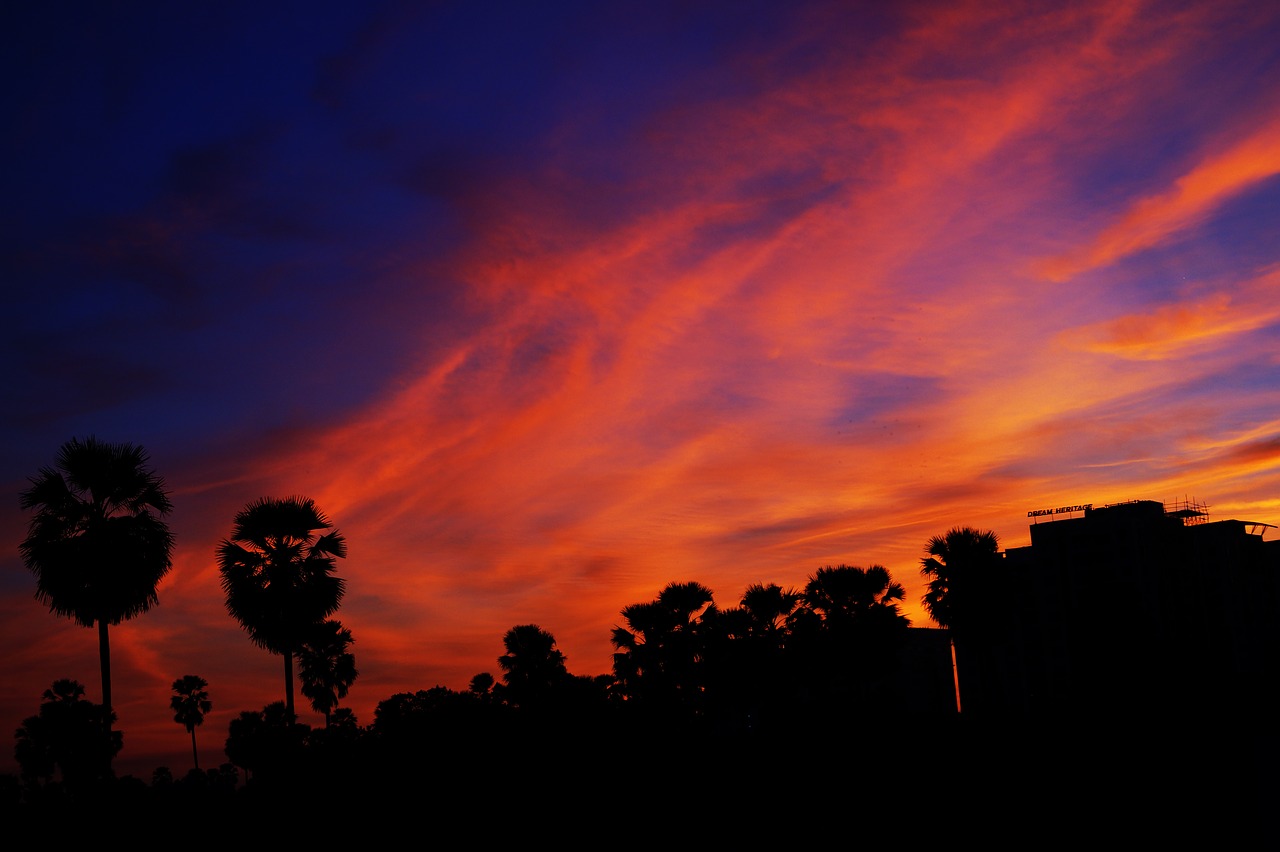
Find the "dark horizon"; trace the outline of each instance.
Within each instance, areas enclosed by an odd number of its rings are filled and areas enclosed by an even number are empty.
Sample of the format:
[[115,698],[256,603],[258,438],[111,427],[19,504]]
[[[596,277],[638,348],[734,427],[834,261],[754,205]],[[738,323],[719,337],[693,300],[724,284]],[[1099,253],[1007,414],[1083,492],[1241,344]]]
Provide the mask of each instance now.
[[[258,829],[265,814],[307,809],[319,797],[377,830],[485,828],[492,837],[590,836],[617,824],[619,802],[646,815],[638,833],[687,822],[690,804],[703,814],[738,814],[716,834],[756,841],[795,830],[786,820],[745,820],[745,814],[795,815],[860,807],[880,811],[909,789],[933,799],[915,825],[959,837],[1054,832],[1140,831],[1149,838],[1209,829],[1219,838],[1249,839],[1271,829],[1280,741],[1272,721],[1274,669],[1280,642],[1269,627],[1280,613],[1280,542],[1264,542],[1252,522],[1220,520],[1147,500],[1077,508],[1083,514],[1042,528],[1030,547],[1001,552],[991,532],[955,527],[931,540],[920,568],[929,581],[927,607],[947,629],[913,629],[899,610],[905,590],[883,566],[818,568],[801,590],[753,584],[736,605],[720,604],[697,582],[670,582],[652,599],[625,607],[611,640],[618,654],[610,677],[572,674],[552,634],[537,625],[516,625],[504,635],[499,677],[478,676],[461,692],[440,686],[386,697],[367,725],[342,710],[323,728],[292,724],[282,701],[233,721],[220,765],[178,772],[168,765],[148,777],[72,777],[70,761],[57,783],[32,783],[5,778],[4,812],[16,821],[99,815],[135,824],[193,825],[208,821],[229,837]],[[1218,609],[1242,596],[1255,623],[1243,624]],[[207,685],[190,679],[172,684],[175,696]],[[552,817],[570,801],[582,817],[564,821]],[[964,710],[954,704],[952,648]],[[50,693],[43,711],[75,706]],[[22,742],[36,742],[38,719]],[[1050,605],[1027,618],[1036,601]]]

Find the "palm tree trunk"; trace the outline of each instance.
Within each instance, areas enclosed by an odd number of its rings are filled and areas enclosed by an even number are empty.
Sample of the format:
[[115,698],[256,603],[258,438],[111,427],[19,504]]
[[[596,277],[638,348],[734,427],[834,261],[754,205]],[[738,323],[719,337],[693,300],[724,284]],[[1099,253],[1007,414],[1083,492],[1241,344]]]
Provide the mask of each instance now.
[[102,701],[104,709],[104,729],[109,733],[111,729],[112,708],[108,624],[106,620],[98,619],[99,629],[100,663],[102,686]]
[[196,747],[195,729],[193,725],[190,730],[192,740],[193,756],[193,761],[195,769],[199,771],[198,754]]
[[286,707],[289,720],[292,724],[296,719],[294,708],[293,656],[291,651],[287,650],[283,655],[284,659],[285,678],[286,686]]

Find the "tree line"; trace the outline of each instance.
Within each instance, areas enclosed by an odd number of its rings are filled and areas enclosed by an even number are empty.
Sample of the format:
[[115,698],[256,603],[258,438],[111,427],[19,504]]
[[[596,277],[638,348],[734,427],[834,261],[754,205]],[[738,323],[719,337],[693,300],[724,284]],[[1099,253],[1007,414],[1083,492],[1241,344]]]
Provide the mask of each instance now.
[[[653,599],[625,606],[611,636],[614,658],[610,674],[572,675],[552,633],[533,623],[514,626],[503,636],[498,677],[478,672],[464,691],[438,686],[381,700],[367,727],[339,704],[357,677],[351,632],[334,618],[346,589],[335,562],[346,556],[346,541],[308,497],[256,499],[239,512],[216,552],[227,609],[257,645],[284,658],[285,700],[242,712],[231,722],[223,750],[228,760],[217,768],[201,771],[195,733],[212,707],[207,681],[192,673],[175,679],[169,707],[192,737],[192,770],[178,782],[161,766],[151,780],[154,791],[184,786],[207,791],[295,789],[319,778],[389,778],[433,760],[461,771],[555,748],[558,760],[590,761],[601,751],[656,760],[680,743],[779,744],[800,729],[828,732],[858,724],[885,727],[919,711],[900,679],[912,625],[901,610],[905,590],[883,565],[820,567],[797,589],[770,583],[749,585],[733,605],[717,605],[711,589],[692,581],[667,583]],[[56,614],[99,631],[103,703],[94,705],[76,680],[58,680],[44,695],[39,712],[15,732],[21,795],[72,795],[113,782],[110,764],[124,743],[111,709],[109,628],[157,605],[156,586],[171,568],[173,538],[164,519],[173,504],[141,447],[88,440],[64,443],[53,467],[43,468],[21,495],[21,505],[34,513],[19,552],[36,579],[36,597]],[[960,639],[976,596],[974,578],[995,576],[999,563],[995,533],[956,528],[927,542],[920,571],[928,579],[923,604],[935,622]],[[326,722],[316,730],[298,721],[294,704],[295,661],[303,695]]]

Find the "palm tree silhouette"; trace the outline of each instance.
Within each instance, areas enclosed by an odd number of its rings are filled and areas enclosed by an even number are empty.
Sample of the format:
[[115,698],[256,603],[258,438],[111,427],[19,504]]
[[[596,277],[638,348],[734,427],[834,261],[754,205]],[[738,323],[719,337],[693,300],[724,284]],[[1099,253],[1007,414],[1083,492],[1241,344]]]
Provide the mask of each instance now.
[[992,531],[981,531],[968,527],[956,527],[941,535],[933,536],[926,545],[926,556],[921,559],[921,574],[929,579],[923,601],[926,610],[939,626],[954,629],[958,626],[963,630],[974,589],[995,578],[989,575],[999,559],[997,534]]
[[193,753],[194,768],[199,770],[198,753],[196,746],[195,728],[202,724],[205,716],[213,708],[206,689],[207,681],[197,675],[187,675],[174,681],[172,685],[173,694],[170,701],[170,707],[174,712],[174,721],[184,726],[191,736]]
[[802,604],[789,619],[793,634],[788,649],[797,674],[809,684],[806,692],[817,697],[810,710],[823,713],[828,722],[853,713],[883,714],[896,697],[893,683],[900,666],[900,652],[908,636],[909,620],[899,609],[906,592],[883,565],[872,565],[866,568],[841,565],[821,568],[810,577],[801,594]]
[[62,445],[54,467],[43,467],[20,497],[22,509],[35,509],[27,535],[19,547],[24,564],[37,576],[36,598],[58,615],[69,617],[85,627],[97,625],[105,725],[111,726],[112,710],[109,628],[148,610],[158,604],[157,585],[172,567],[173,536],[162,518],[172,507],[162,479],[147,468],[148,456],[140,446],[100,442],[91,436],[85,440],[72,439]]
[[564,654],[556,648],[556,640],[552,634],[533,624],[512,627],[505,635],[503,641],[507,652],[497,659],[503,671],[504,691],[509,702],[518,707],[528,708],[545,702],[553,690],[568,678]]
[[802,600],[802,594],[790,589],[785,589],[773,583],[766,585],[757,583],[750,586],[745,590],[740,606],[751,616],[751,634],[755,636],[774,638],[783,630],[787,620]]
[[[929,579],[922,601],[926,610],[937,624],[950,630],[956,671],[957,690],[962,704],[972,706],[973,689],[965,690],[966,670],[974,665],[972,655],[965,655],[966,646],[977,640],[982,630],[982,622],[1004,599],[998,536],[992,531],[982,531],[968,527],[955,527],[943,535],[932,536],[926,545],[925,555],[921,560],[921,574]],[[974,671],[968,679],[971,688],[977,686],[982,672]]]
[[651,703],[665,712],[681,708],[696,714],[704,689],[701,669],[704,661],[706,637],[703,627],[705,621],[714,621],[717,613],[711,590],[696,582],[672,582],[663,588],[655,600],[626,606],[621,612],[627,626],[614,628],[612,635],[614,671],[620,691],[629,697]]
[[340,699],[345,697],[358,675],[354,655],[348,650],[354,641],[351,632],[335,620],[326,620],[313,628],[297,651],[302,694],[309,699],[313,708],[324,716],[328,727]]
[[85,688],[74,679],[59,679],[45,692],[38,715],[26,718],[15,733],[14,757],[20,763],[22,780],[31,785],[52,780],[56,769],[69,788],[84,789],[111,777],[110,763],[123,746],[123,733],[110,730],[110,719],[104,723],[103,717],[112,715],[104,705],[97,705],[85,700]]
[[805,605],[820,614],[830,628],[862,619],[896,619],[899,615],[899,608],[905,594],[904,587],[893,580],[887,569],[879,564],[865,568],[842,565],[834,567],[819,568],[806,584],[802,597]]
[[264,497],[249,504],[235,516],[232,536],[218,547],[218,559],[228,612],[240,622],[256,645],[283,657],[286,698],[285,707],[290,719],[294,719],[293,656],[316,626],[338,609],[346,583],[334,574],[336,559],[346,557],[345,538],[337,531],[319,533],[333,528],[310,498],[296,497],[277,499]]

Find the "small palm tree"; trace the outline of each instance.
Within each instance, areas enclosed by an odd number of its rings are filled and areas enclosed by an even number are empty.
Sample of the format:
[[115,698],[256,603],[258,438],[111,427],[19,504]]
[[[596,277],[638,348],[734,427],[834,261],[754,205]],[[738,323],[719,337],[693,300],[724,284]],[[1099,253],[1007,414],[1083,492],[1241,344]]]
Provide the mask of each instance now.
[[194,766],[198,771],[199,767],[195,733],[195,728],[203,723],[205,715],[211,711],[212,705],[206,690],[207,682],[202,678],[195,675],[187,675],[174,681],[172,685],[173,694],[169,706],[174,712],[174,721],[184,726],[191,736]]
[[512,627],[505,635],[503,641],[507,652],[497,659],[503,671],[504,691],[510,703],[519,707],[527,708],[545,703],[555,689],[568,679],[564,654],[556,648],[556,640],[552,634],[533,624]]
[[104,705],[97,705],[85,700],[85,689],[79,682],[69,679],[60,679],[44,692],[39,714],[25,719],[15,733],[14,756],[20,765],[22,779],[33,786],[52,779],[56,770],[61,773],[63,782],[71,789],[85,789],[111,777],[110,763],[123,746],[123,733],[110,730],[109,719],[105,724],[102,717],[111,715]]
[[491,673],[485,672],[481,672],[472,677],[469,683],[468,692],[484,702],[488,702],[492,700],[495,681]]
[[309,699],[313,708],[325,717],[327,728],[331,723],[333,713],[340,699],[345,697],[358,675],[354,655],[348,650],[354,641],[351,632],[338,621],[328,620],[316,626],[297,651],[302,694]]
[[27,536],[18,547],[24,563],[36,576],[36,598],[56,613],[89,628],[97,624],[105,725],[109,726],[112,716],[109,627],[149,610],[158,603],[157,586],[172,566],[173,536],[162,518],[172,507],[162,479],[147,467],[147,454],[140,446],[100,442],[92,437],[85,440],[71,439],[61,447],[54,467],[43,468],[20,497],[22,509],[34,509]]
[[283,499],[263,498],[249,504],[235,516],[233,534],[218,548],[218,559],[228,612],[240,622],[256,645],[283,656],[287,714],[294,719],[293,657],[313,630],[338,608],[346,585],[335,573],[335,560],[346,556],[345,538],[332,527],[310,498],[291,497]]

